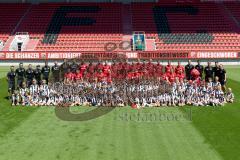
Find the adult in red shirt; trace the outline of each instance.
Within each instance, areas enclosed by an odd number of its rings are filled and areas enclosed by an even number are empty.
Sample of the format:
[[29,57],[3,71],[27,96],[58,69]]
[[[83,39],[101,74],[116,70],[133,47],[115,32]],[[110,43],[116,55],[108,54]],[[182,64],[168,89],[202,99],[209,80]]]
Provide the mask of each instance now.
[[96,67],[93,63],[92,65],[92,61],[88,66],[87,70],[89,71],[87,72],[93,74],[95,70],[95,66]]
[[119,70],[117,71],[122,70],[123,66],[123,64],[124,63],[120,62],[116,64],[116,69]]
[[125,73],[127,73],[132,69],[132,65],[129,64],[127,60],[126,62],[122,64],[122,71],[123,69]]
[[185,78],[185,73],[183,72],[181,73],[180,73],[176,75],[179,79],[180,80],[184,80]]
[[173,69],[169,72],[171,73],[165,73],[166,76],[168,81],[171,83],[175,82],[176,77],[177,77]]
[[180,61],[178,61],[178,64],[175,68],[175,72],[178,76],[179,75],[185,72],[185,70],[184,66],[181,65]]
[[122,70],[118,70],[116,75],[115,78],[119,80],[125,79],[127,76],[127,74]]
[[117,65],[114,61],[110,68],[111,78],[115,79],[116,77],[117,79],[118,70]]
[[98,71],[101,70],[102,72],[103,68],[104,65],[103,64],[99,62],[96,66],[96,70]]
[[178,61],[178,64],[175,68],[175,72],[176,76],[180,79],[184,79],[185,78],[185,74],[183,73],[185,73],[185,69],[184,66],[181,65],[180,61]]
[[148,70],[148,76],[151,77],[154,75],[154,66],[152,62],[152,59],[149,59],[149,61],[146,65],[146,69]]
[[143,66],[144,67],[142,63],[141,62],[137,62],[136,64],[136,68],[138,71],[142,70]]
[[84,71],[87,70],[88,65],[83,62],[82,62],[80,66],[80,72],[82,73],[86,72]]
[[149,69],[153,68],[154,64],[153,66],[152,59],[149,59],[148,63],[146,65],[147,69]]
[[83,74],[79,71],[81,70],[77,70],[76,72],[75,79],[77,82],[81,81],[83,77]]
[[146,69],[147,69],[146,64],[144,61],[141,63],[140,63],[139,67],[140,65],[140,70],[143,71]]
[[171,62],[169,60],[168,63],[165,67],[165,73],[170,74],[168,73],[172,73],[171,72],[174,68],[171,64]]
[[163,68],[163,67],[160,63],[159,61],[155,66],[154,64],[155,76],[157,77],[161,77],[163,74],[163,70],[162,72]]
[[113,72],[115,72],[119,69],[117,67],[119,66],[114,62],[111,64],[111,71]]
[[103,73],[106,74],[104,75],[108,77],[110,74],[110,64],[109,66],[106,62],[103,67]]
[[137,63],[132,62],[131,66],[130,64],[128,70],[127,71],[129,72],[133,70],[134,70],[134,71],[139,69],[139,64]]

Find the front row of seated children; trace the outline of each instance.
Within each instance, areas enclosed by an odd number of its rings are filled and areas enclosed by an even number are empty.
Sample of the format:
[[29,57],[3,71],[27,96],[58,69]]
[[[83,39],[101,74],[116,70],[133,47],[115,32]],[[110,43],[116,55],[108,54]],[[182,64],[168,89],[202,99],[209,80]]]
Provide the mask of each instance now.
[[[219,83],[205,83],[198,85],[192,82],[180,82],[171,84],[171,92],[167,93],[160,93],[153,91],[156,86],[148,86],[151,84],[142,84],[138,87],[135,85],[128,84],[129,92],[126,94],[122,94],[124,93],[119,90],[124,87],[110,83],[101,82],[93,83],[86,83],[82,82],[78,84],[74,84],[74,86],[78,85],[83,91],[78,93],[72,94],[63,94],[59,93],[47,85],[44,79],[41,85],[37,84],[36,80],[33,80],[33,84],[28,88],[27,88],[25,83],[22,84],[22,88],[16,91],[12,94],[12,105],[33,106],[101,106],[123,106],[132,105],[138,108],[145,107],[175,106],[183,106],[187,105],[200,106],[222,106],[226,103],[233,103],[234,99],[234,95],[230,87],[226,93],[223,92]],[[88,91],[90,87],[91,92]]]

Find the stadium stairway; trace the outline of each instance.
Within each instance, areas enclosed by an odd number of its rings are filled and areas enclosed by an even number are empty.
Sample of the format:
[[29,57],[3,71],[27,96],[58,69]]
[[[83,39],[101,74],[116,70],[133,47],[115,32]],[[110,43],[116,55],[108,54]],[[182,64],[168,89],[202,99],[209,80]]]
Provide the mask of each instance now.
[[[123,34],[122,41],[125,42],[126,41],[131,43],[133,29],[132,31],[132,16],[131,5],[129,4],[123,4],[122,7],[121,11],[122,13],[122,24]],[[131,49],[131,47],[127,47],[127,49],[126,50],[130,51]],[[125,45],[122,47],[126,47],[127,44],[124,43],[123,45]]]
[[30,39],[28,43],[24,49],[22,50],[25,51],[34,51],[37,46],[39,42],[39,39]]
[[32,4],[30,4],[28,8],[21,18],[20,19],[17,24],[13,30],[11,34],[14,35],[15,35],[16,32],[20,25],[24,19],[30,12],[32,8]]
[[9,37],[5,44],[4,45],[3,49],[1,50],[4,51],[9,51],[9,48],[15,36],[9,36]]
[[222,3],[221,3],[217,6],[219,7],[221,12],[223,13],[221,14],[225,17],[223,18],[227,17],[225,18],[229,20],[228,21],[232,24],[233,28],[234,31],[239,32],[240,30],[240,24],[237,19],[233,16],[230,10]]
[[21,18],[27,10],[28,9],[30,4],[26,3],[1,3],[0,8],[0,40],[6,43],[6,42],[12,34],[11,34]]
[[229,11],[234,18],[234,20],[238,25],[240,29],[240,9],[239,11],[240,2],[224,2],[224,5]]
[[122,7],[122,11],[121,9],[122,14],[122,18],[123,32],[124,34],[131,35],[132,33],[132,16],[131,5],[129,4],[123,4]]

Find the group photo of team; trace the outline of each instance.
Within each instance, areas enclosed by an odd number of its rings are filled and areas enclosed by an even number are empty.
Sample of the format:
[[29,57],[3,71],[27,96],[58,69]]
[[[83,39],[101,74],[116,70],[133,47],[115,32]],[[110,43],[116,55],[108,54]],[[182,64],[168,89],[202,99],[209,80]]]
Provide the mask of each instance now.
[[159,62],[154,62],[150,59],[149,61],[127,62],[115,62],[111,63],[107,62],[92,63],[82,62],[79,63],[75,60],[65,61],[61,66],[56,61],[51,68],[46,61],[42,68],[38,64],[35,69],[30,63],[26,69],[21,62],[16,70],[14,66],[11,66],[10,71],[7,75],[9,88],[9,98],[13,106],[19,105],[24,106],[98,106],[117,107],[130,106],[133,108],[171,106],[183,106],[187,105],[198,106],[222,106],[227,103],[233,103],[234,97],[231,87],[226,89],[227,76],[223,65],[216,61],[213,67],[210,61],[205,68],[198,60],[195,67],[189,59],[187,65],[183,66],[179,61],[175,67],[169,60],[166,67]]
[[133,160],[240,160],[240,106],[240,0],[60,0],[0,0],[0,133],[0,160]]

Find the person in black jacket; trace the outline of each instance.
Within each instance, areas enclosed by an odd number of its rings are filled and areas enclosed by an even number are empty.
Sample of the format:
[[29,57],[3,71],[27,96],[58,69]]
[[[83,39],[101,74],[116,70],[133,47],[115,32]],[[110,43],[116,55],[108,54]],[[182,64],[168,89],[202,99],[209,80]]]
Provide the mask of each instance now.
[[216,77],[220,77],[221,76],[220,73],[221,75],[220,71],[220,67],[219,62],[215,62],[215,67],[213,67],[214,77],[215,78]]
[[45,62],[45,66],[43,67],[42,68],[42,76],[43,80],[46,80],[46,84],[48,84],[49,80],[50,72],[50,67],[48,66],[48,62]]
[[209,82],[209,78],[211,78],[213,81],[214,76],[213,78],[214,74],[214,71],[212,65],[211,67],[211,62],[208,62],[208,64],[205,68],[204,70],[205,76],[205,81],[208,82]]
[[76,63],[76,59],[73,59],[71,66],[71,71],[74,73],[76,73],[76,70],[79,69],[79,66],[77,62]]
[[225,93],[226,89],[226,87],[225,86],[227,78],[226,71],[221,63],[219,66],[219,72],[218,70],[219,77],[218,75],[219,79],[220,84],[221,82],[222,89]]
[[191,60],[188,60],[188,64],[185,66],[185,70],[186,78],[187,80],[191,80],[192,76],[191,78],[191,72],[193,68],[194,70],[194,66],[191,64]]
[[60,78],[60,67],[56,61],[54,64],[54,66],[52,66],[52,73],[54,82],[59,82]]
[[9,96],[11,96],[13,93],[15,89],[15,82],[16,74],[14,68],[14,66],[11,66],[10,69],[11,70],[7,73],[8,87]]
[[41,76],[42,72],[40,66],[41,65],[37,65],[35,70],[34,71],[34,76],[36,80],[38,85],[42,84],[41,83]]
[[32,83],[34,76],[34,71],[31,64],[29,64],[28,69],[27,69],[25,74],[27,87],[31,87],[30,86]]
[[60,70],[61,74],[60,72],[61,80],[65,79],[64,78],[65,73],[67,73],[69,68],[70,68],[69,63],[68,64],[67,59],[64,59],[64,61],[60,68]]
[[19,69],[18,67],[15,72],[16,72],[17,80],[17,86],[21,88],[22,86],[23,81],[24,83],[25,71],[25,70],[23,66],[23,63],[20,63],[19,65]]

